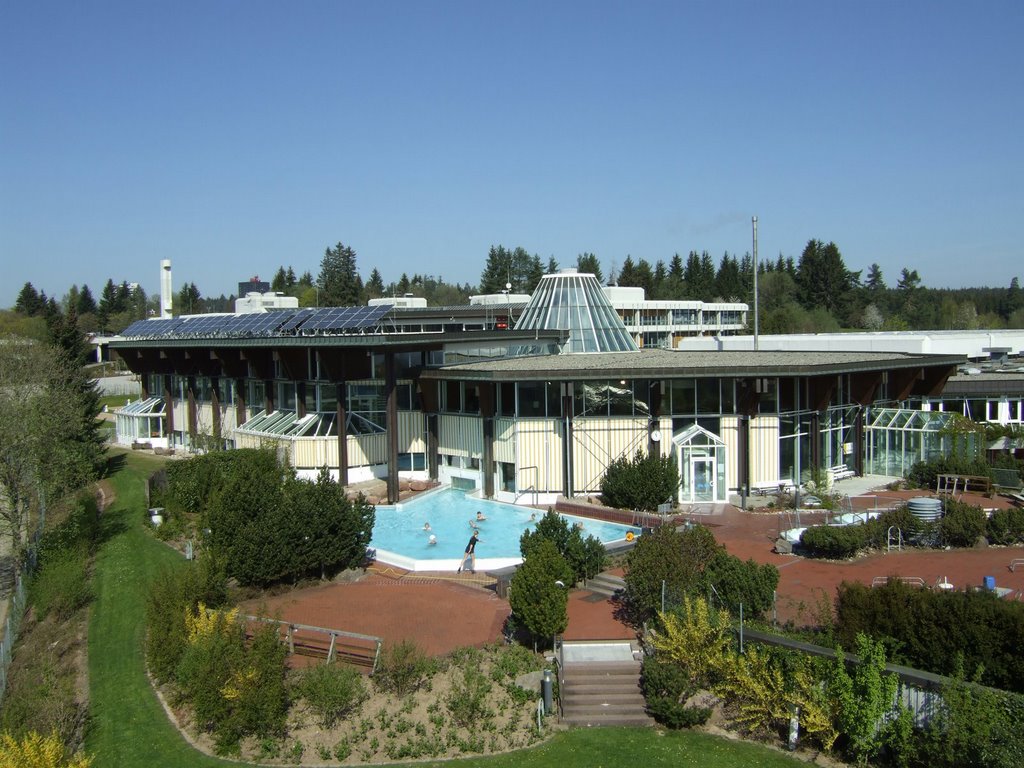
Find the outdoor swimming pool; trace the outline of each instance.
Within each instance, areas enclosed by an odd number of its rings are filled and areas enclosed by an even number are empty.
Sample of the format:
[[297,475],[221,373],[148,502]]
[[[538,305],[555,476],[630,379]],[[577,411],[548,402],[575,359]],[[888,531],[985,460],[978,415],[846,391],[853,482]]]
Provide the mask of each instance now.
[[[445,488],[425,493],[407,502],[392,506],[378,505],[370,548],[376,550],[376,560],[411,570],[454,570],[459,566],[467,543],[472,533],[471,519],[479,529],[479,542],[476,548],[478,571],[505,567],[520,563],[519,539],[524,531],[531,528],[545,513],[539,510],[470,497],[465,492]],[[640,528],[569,515],[561,515],[572,524],[580,523],[583,527],[583,536],[593,535],[606,544],[624,540],[628,531],[639,536]],[[484,513],[485,520],[476,522],[477,511]],[[432,533],[438,542],[433,545],[428,541]],[[429,523],[430,531],[424,529],[424,523]]]

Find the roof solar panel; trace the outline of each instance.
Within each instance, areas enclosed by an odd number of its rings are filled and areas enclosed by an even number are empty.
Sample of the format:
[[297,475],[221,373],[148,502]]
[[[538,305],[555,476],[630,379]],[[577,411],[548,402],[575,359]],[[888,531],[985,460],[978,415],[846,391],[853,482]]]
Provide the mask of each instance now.
[[280,332],[294,332],[314,315],[317,310],[310,308],[306,308],[297,311],[294,315],[281,326]]
[[[159,318],[161,319],[144,320],[135,322],[121,334],[128,335],[151,338],[170,335],[181,322],[181,318]],[[131,329],[131,334],[126,333]]]

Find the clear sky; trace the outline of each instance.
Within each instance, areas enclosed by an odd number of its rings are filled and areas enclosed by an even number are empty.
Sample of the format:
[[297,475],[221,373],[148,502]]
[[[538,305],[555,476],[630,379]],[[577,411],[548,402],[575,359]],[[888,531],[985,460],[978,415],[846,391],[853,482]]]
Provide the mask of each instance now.
[[740,254],[751,250],[751,215],[759,217],[759,256],[798,256],[809,238],[836,242],[851,270],[878,263],[891,286],[904,266],[917,270],[926,286],[1007,285],[1015,274],[1024,279],[1024,65],[1021,58],[1024,4],[1018,0],[961,1],[587,2],[68,2],[1,0],[0,16],[0,307],[10,307],[25,280],[59,298],[74,283],[99,292],[108,277],[158,292],[159,260],[172,259],[174,288],[194,281],[204,295],[230,294],[252,274],[269,280],[280,264],[316,274],[325,248],[339,241],[353,247],[364,279],[376,265],[386,282],[417,273],[477,284],[490,245],[519,246],[569,267],[583,251],[596,252],[607,270],[628,255],[654,262],[693,250]]

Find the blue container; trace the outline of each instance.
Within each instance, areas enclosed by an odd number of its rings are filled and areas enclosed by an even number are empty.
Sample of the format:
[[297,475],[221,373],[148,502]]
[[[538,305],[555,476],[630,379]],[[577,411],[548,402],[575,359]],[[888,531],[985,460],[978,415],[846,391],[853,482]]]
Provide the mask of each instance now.
[[995,580],[994,576],[985,576],[983,579],[983,584],[985,590],[994,591],[996,587]]

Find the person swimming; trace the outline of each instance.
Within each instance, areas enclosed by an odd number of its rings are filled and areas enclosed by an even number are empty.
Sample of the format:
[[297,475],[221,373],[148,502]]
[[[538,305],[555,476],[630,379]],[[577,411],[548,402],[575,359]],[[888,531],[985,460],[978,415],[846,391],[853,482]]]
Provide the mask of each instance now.
[[438,543],[436,535],[432,534],[431,533],[428,540],[428,544],[432,546],[437,544]]
[[429,522],[425,522],[423,526],[423,530],[426,531],[430,531],[431,527]]

